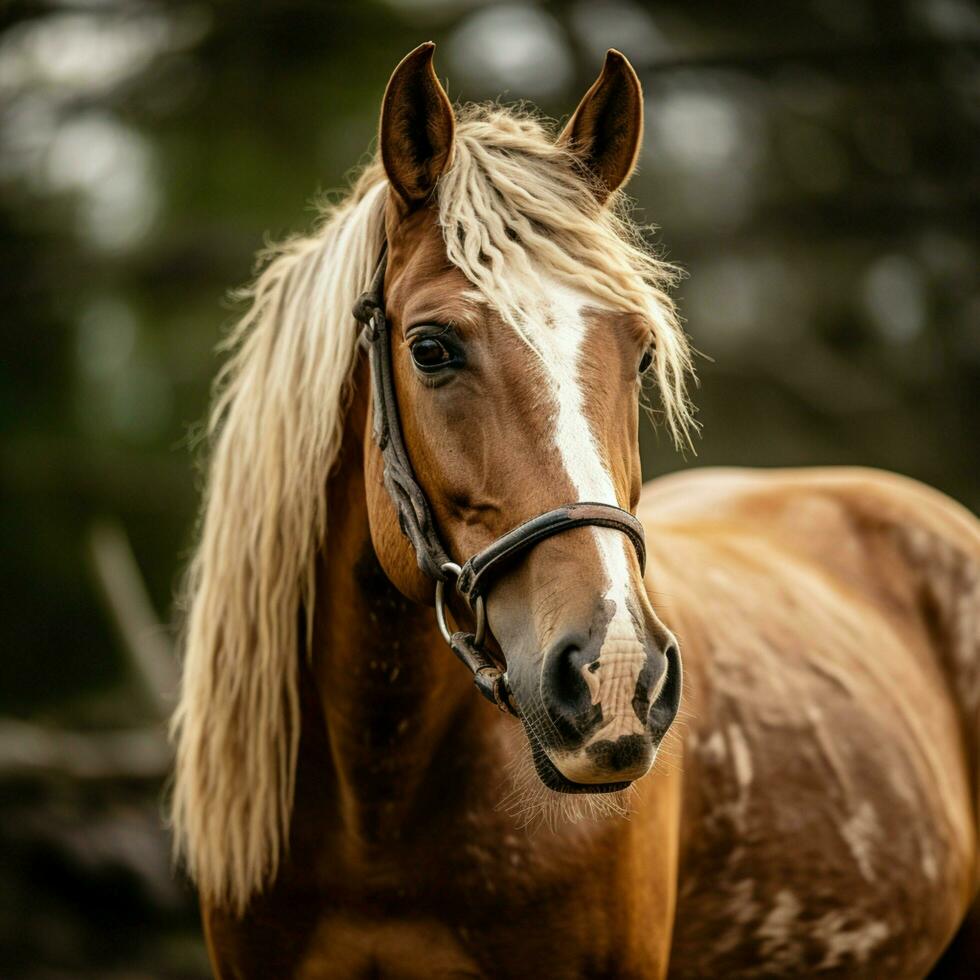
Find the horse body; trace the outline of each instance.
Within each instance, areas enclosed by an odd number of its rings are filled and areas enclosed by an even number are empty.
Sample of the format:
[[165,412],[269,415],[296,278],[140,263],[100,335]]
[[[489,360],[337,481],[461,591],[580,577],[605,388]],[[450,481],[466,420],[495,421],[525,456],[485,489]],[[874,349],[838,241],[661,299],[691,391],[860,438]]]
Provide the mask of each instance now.
[[[340,977],[557,976],[673,977],[790,975],[814,971],[840,977],[922,977],[955,930],[977,889],[976,713],[969,714],[970,685],[950,650],[974,637],[980,600],[962,585],[980,566],[980,537],[971,518],[942,496],[885,474],[844,471],[694,471],[648,483],[639,508],[652,548],[647,584],[683,644],[689,699],[678,752],[637,785],[629,814],[526,830],[520,813],[501,807],[513,758],[524,752],[519,726],[479,699],[437,634],[428,611],[394,590],[375,559],[364,496],[365,379],[362,368],[330,494],[334,514],[329,559],[321,564],[313,659],[304,682],[303,730],[289,860],[271,891],[256,898],[243,919],[218,908],[205,908],[208,938],[219,975]],[[959,602],[948,623],[931,610],[953,584]],[[920,559],[928,540],[935,551],[932,569]]]
[[650,581],[684,649],[691,716],[683,742],[684,802],[677,919],[673,939],[671,976],[821,975],[923,977],[967,910],[977,888],[977,755],[976,644],[980,629],[980,536],[973,518],[946,498],[908,480],[869,471],[805,470],[780,472],[694,471],[650,484],[641,508],[653,546]]
[[[383,103],[379,157],[316,235],[290,243],[258,278],[253,306],[233,338],[211,422],[215,443],[199,547],[193,564],[173,810],[177,842],[199,887],[209,951],[218,976],[393,977],[924,976],[977,900],[980,670],[980,532],[974,519],[951,501],[908,480],[865,471],[691,471],[641,486],[637,431],[641,377],[655,376],[667,425],[680,437],[691,418],[683,387],[691,356],[666,289],[671,275],[608,203],[632,171],[642,138],[642,90],[628,62],[615,51],[558,138],[528,116],[478,107],[457,121],[423,44],[396,68]],[[435,577],[448,569],[414,550],[382,447],[395,425],[372,426],[377,405],[391,407],[442,554],[463,563],[529,520],[577,501],[643,521],[647,562],[635,519],[566,527],[500,566],[485,595],[488,658],[520,723],[481,699],[440,636],[431,609]],[[368,365],[348,311],[371,278],[382,249],[385,361]],[[682,650],[687,714],[671,735],[681,689]],[[473,621],[460,593],[450,603],[457,624]]]

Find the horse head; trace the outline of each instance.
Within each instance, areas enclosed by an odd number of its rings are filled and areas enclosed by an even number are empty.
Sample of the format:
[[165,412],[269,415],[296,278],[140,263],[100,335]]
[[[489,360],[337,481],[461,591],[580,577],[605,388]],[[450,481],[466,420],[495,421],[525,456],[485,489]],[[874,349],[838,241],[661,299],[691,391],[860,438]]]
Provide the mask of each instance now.
[[[634,168],[642,136],[642,92],[636,75],[623,55],[610,50],[601,74],[557,138],[544,144],[523,131],[520,117],[469,119],[463,132],[433,69],[431,43],[408,54],[391,77],[382,106],[380,154],[387,177],[385,305],[391,333],[391,372],[405,446],[449,557],[459,564],[529,518],[573,502],[587,501],[634,510],[642,485],[637,426],[643,377],[649,372],[670,385],[669,332],[656,330],[666,298],[643,277],[641,249],[622,241],[614,204]],[[526,730],[538,774],[547,787],[564,793],[618,790],[647,772],[677,711],[681,693],[681,663],[676,640],[658,617],[647,594],[637,548],[618,527],[584,526],[548,537],[509,562],[494,578],[485,598],[490,646],[505,669],[510,698]],[[373,542],[381,565],[396,587],[414,600],[432,602],[433,582],[422,573],[383,484],[381,455],[368,436],[366,485]],[[457,598],[452,607],[458,622],[471,614]]]

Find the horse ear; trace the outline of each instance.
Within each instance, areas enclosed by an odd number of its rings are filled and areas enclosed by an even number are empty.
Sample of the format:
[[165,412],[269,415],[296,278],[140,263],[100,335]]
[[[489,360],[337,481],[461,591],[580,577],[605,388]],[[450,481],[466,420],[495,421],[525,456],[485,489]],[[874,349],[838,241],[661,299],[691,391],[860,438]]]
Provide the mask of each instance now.
[[604,201],[628,180],[634,168],[642,141],[643,123],[643,99],[640,81],[627,58],[616,49],[609,49],[601,74],[585,95],[556,142],[573,151],[585,166],[599,181],[600,203]]
[[380,133],[381,158],[389,181],[407,205],[416,207],[428,197],[440,176],[448,167],[452,160],[455,125],[451,104],[434,71],[432,63],[435,44],[427,41],[409,53],[398,65],[391,76],[383,100]]

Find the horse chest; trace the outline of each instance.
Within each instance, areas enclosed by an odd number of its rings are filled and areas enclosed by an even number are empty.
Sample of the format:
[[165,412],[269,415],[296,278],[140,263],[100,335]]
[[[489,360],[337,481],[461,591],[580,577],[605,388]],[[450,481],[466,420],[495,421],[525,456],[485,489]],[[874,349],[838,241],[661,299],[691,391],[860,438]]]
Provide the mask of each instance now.
[[336,913],[324,916],[318,923],[296,976],[313,980],[326,977],[365,978],[382,976],[407,980],[442,977],[477,977],[482,975],[477,962],[465,949],[466,937],[439,920],[427,917],[384,919],[371,916]]
[[647,947],[655,930],[647,928],[639,943],[632,934],[636,895],[611,874],[603,842],[564,841],[547,831],[533,836],[505,833],[484,839],[477,835],[443,839],[440,847],[419,852],[408,846],[400,860],[352,869],[324,891],[324,901],[297,975],[308,977],[522,977],[530,975],[571,978],[591,975],[656,976],[659,971],[658,952]]
[[381,976],[411,980],[418,978],[471,977],[518,978],[543,975],[557,980],[596,975],[655,976],[660,972],[652,959],[646,959],[646,969],[638,965],[637,956],[625,947],[614,951],[612,938],[577,928],[575,914],[562,921],[560,904],[539,915],[532,909],[522,909],[520,919],[498,906],[499,917],[482,919],[476,913],[476,904],[470,901],[451,914],[434,916],[425,908],[384,915],[328,913],[319,921],[296,976],[310,978],[353,978]]

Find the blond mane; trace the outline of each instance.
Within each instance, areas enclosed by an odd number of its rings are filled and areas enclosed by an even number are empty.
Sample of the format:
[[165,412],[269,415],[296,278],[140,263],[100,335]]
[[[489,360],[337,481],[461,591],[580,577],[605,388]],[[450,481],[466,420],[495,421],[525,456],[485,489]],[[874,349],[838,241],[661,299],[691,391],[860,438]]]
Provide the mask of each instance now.
[[[316,558],[327,542],[326,483],[340,447],[356,338],[351,306],[369,281],[383,241],[387,182],[378,161],[364,171],[343,203],[327,209],[317,233],[285,244],[267,264],[250,291],[251,307],[222,346],[231,353],[218,376],[208,430],[211,448],[199,543],[187,577],[182,693],[172,724],[177,754],[172,809],[176,848],[206,902],[242,911],[252,895],[274,880],[288,840],[300,730],[298,678],[301,611],[305,616],[307,645],[313,633]],[[549,127],[531,115],[491,106],[461,109],[453,164],[438,183],[438,209],[448,257],[519,332],[522,299],[542,275],[560,278],[613,307],[642,313],[649,324],[664,419],[677,441],[685,439],[692,421],[684,387],[691,355],[666,290],[674,272],[647,251],[636,227],[615,207],[600,208],[588,182],[568,152],[555,146]]]

